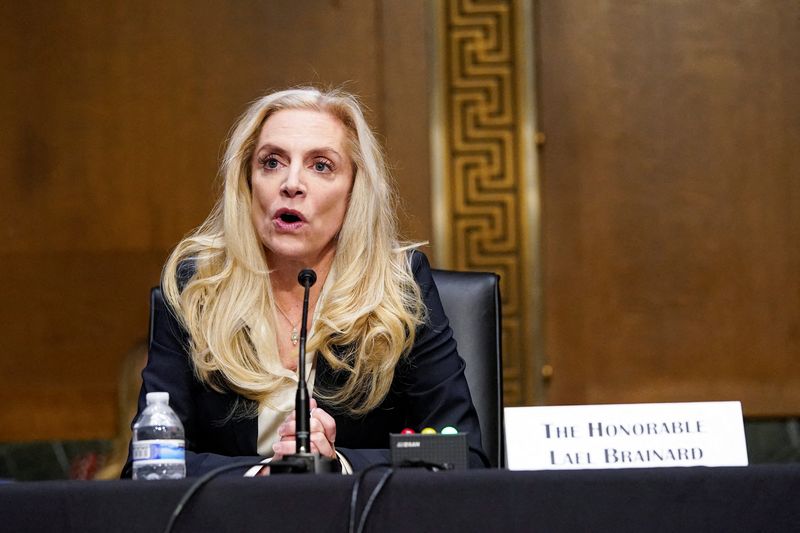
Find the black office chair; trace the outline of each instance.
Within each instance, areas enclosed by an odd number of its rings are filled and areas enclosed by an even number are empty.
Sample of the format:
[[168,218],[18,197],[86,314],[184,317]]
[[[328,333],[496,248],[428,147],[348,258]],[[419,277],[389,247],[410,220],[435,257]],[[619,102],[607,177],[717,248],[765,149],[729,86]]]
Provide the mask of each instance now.
[[501,307],[498,275],[491,273],[462,272],[445,270],[433,270],[433,276],[458,346],[458,352],[466,363],[466,376],[481,426],[483,447],[493,466],[503,468],[505,464],[503,409],[503,387],[501,349]]

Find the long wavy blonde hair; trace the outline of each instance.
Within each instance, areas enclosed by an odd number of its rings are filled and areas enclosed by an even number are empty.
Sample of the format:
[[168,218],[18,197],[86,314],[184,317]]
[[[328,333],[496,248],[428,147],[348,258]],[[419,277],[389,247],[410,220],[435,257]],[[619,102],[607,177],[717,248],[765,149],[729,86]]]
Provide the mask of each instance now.
[[223,192],[205,222],[176,246],[164,268],[162,285],[167,300],[189,335],[190,351],[196,376],[216,390],[230,389],[250,400],[269,403],[270,396],[285,379],[269,373],[267,363],[278,361],[274,304],[265,252],[251,221],[251,162],[261,128],[269,116],[282,109],[309,109],[332,114],[345,126],[354,172],[354,181],[345,219],[339,234],[334,261],[332,286],[328,287],[306,351],[321,355],[335,372],[343,372],[347,379],[339,390],[315,390],[327,401],[356,415],[366,413],[379,405],[389,391],[397,363],[412,347],[416,328],[425,318],[425,307],[411,270],[409,249],[414,247],[398,242],[394,195],[383,153],[355,97],[340,90],[321,91],[310,87],[271,93],[255,101],[234,125],[221,166]]

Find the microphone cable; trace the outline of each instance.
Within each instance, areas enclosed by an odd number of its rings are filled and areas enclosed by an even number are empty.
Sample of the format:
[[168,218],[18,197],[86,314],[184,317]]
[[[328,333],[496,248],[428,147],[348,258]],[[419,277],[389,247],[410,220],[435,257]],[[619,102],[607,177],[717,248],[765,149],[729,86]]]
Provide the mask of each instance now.
[[[390,463],[378,463],[369,466],[360,472],[355,481],[351,493],[349,519],[348,529],[349,533],[362,533],[366,524],[370,512],[375,501],[388,481],[394,473],[394,469]],[[379,468],[386,468],[386,470],[370,494],[358,520],[358,527],[355,528],[357,503],[360,487],[366,476],[370,472]]]
[[163,533],[171,533],[174,528],[176,522],[185,507],[194,495],[204,486],[219,475],[225,472],[241,468],[247,468],[259,465],[264,466],[269,466],[261,462],[244,462],[240,463],[230,464],[218,467],[208,472],[197,479],[184,494],[174,509]]
[[[348,533],[363,533],[367,520],[375,502],[390,479],[396,471],[390,463],[376,463],[362,470],[358,475],[351,490],[350,506],[348,524]],[[219,475],[228,471],[256,466],[269,466],[261,461],[257,462],[244,462],[220,466],[208,472],[197,479],[184,494],[176,505],[165,528],[163,533],[172,533],[179,517],[190,501],[202,488]],[[360,488],[368,473],[380,468],[385,468],[386,470],[372,490],[358,519],[358,527],[356,528],[356,519],[357,504]],[[450,465],[433,463],[422,461],[405,461],[400,467],[421,467],[433,471],[446,470],[450,469]]]
[[[393,465],[389,463],[378,463],[371,465],[360,472],[355,481],[351,492],[350,507],[348,523],[348,533],[363,533],[369,515],[375,502],[389,480],[395,472],[394,466],[398,466],[401,468],[423,468],[432,472],[452,470],[452,465],[445,463],[441,464],[420,460],[406,460],[398,465]],[[361,484],[368,473],[379,468],[387,468],[370,494],[358,520],[358,528],[355,527],[356,519],[357,502]]]

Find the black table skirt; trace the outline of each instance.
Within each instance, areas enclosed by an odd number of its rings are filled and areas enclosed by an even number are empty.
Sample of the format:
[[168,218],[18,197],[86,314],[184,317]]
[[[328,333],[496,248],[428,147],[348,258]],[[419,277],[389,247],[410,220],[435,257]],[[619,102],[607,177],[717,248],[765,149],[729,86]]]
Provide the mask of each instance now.
[[[800,532],[800,464],[735,468],[697,468],[603,471],[539,472],[477,471],[446,473],[398,470],[382,490],[368,519],[366,531],[653,531],[761,531]],[[175,505],[194,480],[174,481],[32,482],[0,485],[0,531],[129,532],[162,532]],[[175,532],[231,531],[276,532],[287,531],[348,532],[349,505],[354,477],[334,475],[311,476],[301,475],[251,479],[225,477],[214,480],[197,494],[176,524]],[[368,474],[362,487],[359,512],[382,472]]]

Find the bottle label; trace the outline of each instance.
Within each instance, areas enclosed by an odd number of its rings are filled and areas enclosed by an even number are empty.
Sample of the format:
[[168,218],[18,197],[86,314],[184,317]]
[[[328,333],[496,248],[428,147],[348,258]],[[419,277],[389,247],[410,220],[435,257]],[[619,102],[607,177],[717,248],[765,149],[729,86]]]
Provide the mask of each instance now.
[[177,439],[159,439],[157,440],[146,440],[138,441],[133,443],[133,460],[138,465],[143,465],[161,463],[184,463],[185,459],[185,444],[183,440]]

